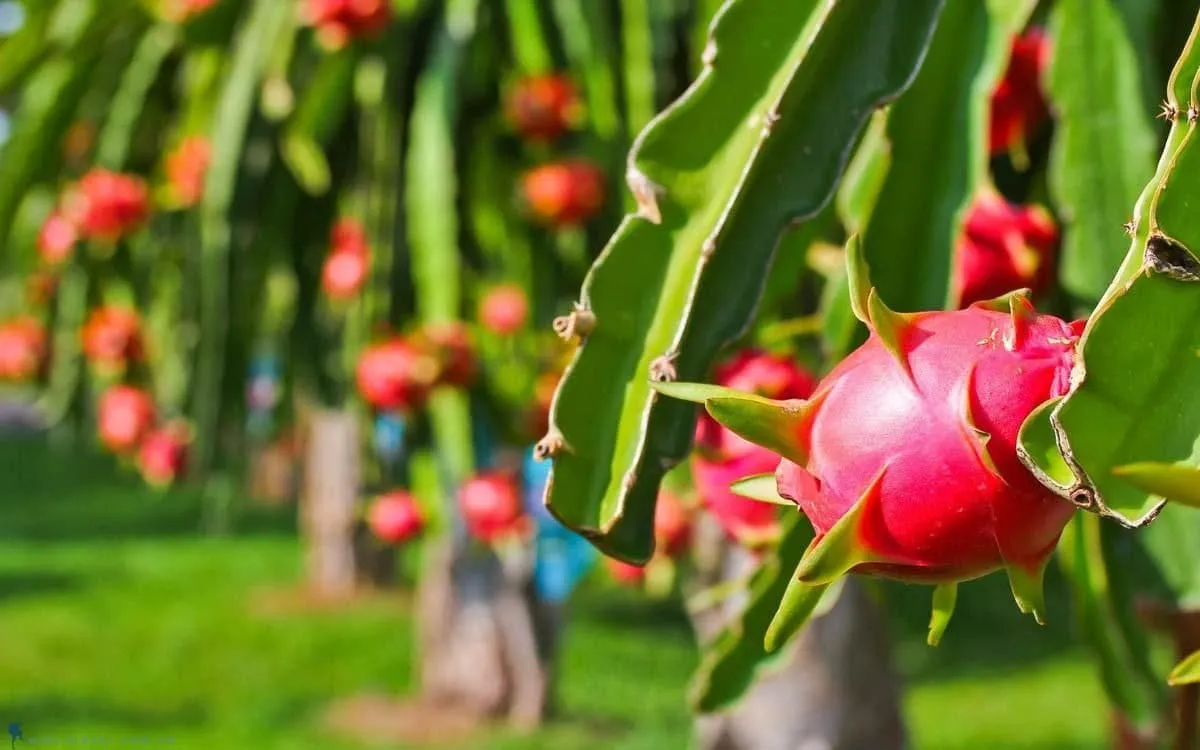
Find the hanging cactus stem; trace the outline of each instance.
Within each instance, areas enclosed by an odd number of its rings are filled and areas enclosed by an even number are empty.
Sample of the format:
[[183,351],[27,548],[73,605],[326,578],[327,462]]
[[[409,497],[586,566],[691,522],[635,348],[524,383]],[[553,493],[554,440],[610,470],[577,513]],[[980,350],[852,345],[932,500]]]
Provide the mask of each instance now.
[[936,647],[940,642],[950,622],[956,605],[958,583],[945,583],[935,587],[932,600],[932,609],[927,640],[927,644],[932,647]]

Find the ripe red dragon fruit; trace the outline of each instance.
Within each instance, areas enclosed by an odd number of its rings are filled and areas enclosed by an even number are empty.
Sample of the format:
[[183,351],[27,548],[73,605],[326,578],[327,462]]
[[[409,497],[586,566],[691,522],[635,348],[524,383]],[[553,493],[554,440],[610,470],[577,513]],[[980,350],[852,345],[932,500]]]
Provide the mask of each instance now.
[[166,173],[171,192],[181,207],[190,207],[198,204],[203,194],[206,176],[211,160],[212,147],[209,140],[202,136],[188,136],[166,158]]
[[322,286],[327,296],[336,301],[344,302],[355,298],[361,290],[368,276],[370,263],[369,247],[364,229],[355,219],[345,218],[337,222],[331,231],[330,250],[322,269]]
[[514,129],[525,139],[537,142],[551,142],[574,127],[582,114],[582,100],[574,84],[565,76],[558,74],[528,76],[519,80],[509,90],[505,108],[507,118]]
[[391,18],[390,0],[308,0],[305,9],[305,20],[316,29],[318,41],[327,48],[333,50],[340,49],[354,39],[374,37],[386,28]]
[[128,453],[135,449],[152,428],[155,418],[156,410],[152,399],[148,393],[136,387],[125,385],[118,385],[107,388],[99,399],[97,407],[97,421],[100,440],[109,449],[118,454]]
[[46,355],[46,333],[40,322],[30,317],[20,317],[0,324],[0,382],[24,382],[36,376]]
[[66,218],[78,227],[84,238],[113,242],[119,240],[140,228],[148,217],[150,209],[149,193],[145,183],[140,177],[118,173],[103,169],[94,169],[83,176],[75,187],[64,196],[64,211]]
[[555,227],[579,226],[592,218],[603,208],[606,198],[606,182],[604,172],[593,163],[580,159],[572,159],[538,166],[526,173],[522,181],[523,196],[530,212],[537,221]]
[[656,542],[656,553],[674,558],[685,552],[691,544],[692,525],[686,505],[678,496],[671,492],[664,490],[659,493],[655,510],[654,531]]
[[405,411],[420,408],[437,378],[439,369],[436,361],[409,342],[399,337],[369,346],[360,358],[356,372],[359,390],[365,401],[377,409]]
[[[703,503],[730,536],[749,546],[755,546],[775,538],[778,531],[778,515],[775,507],[738,496],[730,488],[731,483],[742,477],[774,470],[780,456],[722,426],[708,414],[702,414],[696,426],[696,447],[691,464],[693,480]],[[817,383],[813,377],[788,358],[748,348],[717,368],[714,379],[723,386],[776,399],[796,399],[808,397]]]
[[491,288],[480,299],[478,310],[478,321],[485,329],[500,335],[512,335],[524,328],[529,312],[529,304],[524,289],[514,284],[501,284]]
[[503,537],[524,531],[525,521],[519,490],[512,476],[501,472],[488,472],[479,474],[465,482],[460,489],[458,496],[459,508],[469,533],[485,543],[492,543]]
[[1040,206],[1021,206],[1010,203],[994,189],[986,189],[974,201],[967,214],[963,236],[956,253],[953,286],[958,308],[979,301],[994,298],[1021,288],[1029,288],[1036,296],[1053,281],[1055,249],[1058,237],[1057,227],[1048,212]]
[[[746,494],[796,504],[818,532],[795,572],[798,582],[818,588],[849,572],[939,585],[929,642],[936,643],[950,616],[956,584],[1005,568],[1019,607],[1041,621],[1043,569],[1076,507],[1041,484],[1022,463],[1017,452],[1018,434],[1026,418],[1043,403],[1068,391],[1082,320],[1072,324],[1035,311],[1024,290],[961,310],[899,314],[887,308],[866,280],[855,241],[848,248],[854,312],[871,328],[870,338],[829,373],[807,400],[751,401],[737,391],[711,386],[659,384],[660,391],[703,402],[712,415],[783,457],[774,474],[747,478],[736,488]],[[763,491],[763,479],[772,484],[769,495]]]
[[414,338],[415,345],[435,359],[439,367],[439,373],[436,384],[454,387],[467,387],[474,381],[478,368],[470,333],[465,324],[460,321],[449,321],[445,322],[426,324],[419,330]]
[[992,95],[989,140],[992,155],[1006,152],[1023,144],[1048,116],[1048,110],[1040,79],[1049,58],[1049,42],[1043,30],[1034,26],[1013,40],[1009,63],[1005,73]]
[[138,468],[144,480],[153,487],[164,488],[169,486],[182,476],[186,469],[188,448],[191,441],[191,431],[183,422],[173,422],[154,429],[143,439],[138,450]]
[[103,370],[120,371],[130,363],[141,359],[143,352],[140,317],[133,309],[116,306],[108,306],[93,310],[82,331],[82,339],[84,355],[92,365]]
[[51,267],[58,267],[70,259],[78,239],[78,231],[75,225],[59,211],[54,211],[45,221],[39,231],[37,243],[38,252],[44,264]]
[[401,544],[416,537],[424,529],[424,520],[414,497],[404,490],[396,490],[377,496],[368,509],[368,524],[376,537],[390,544]]

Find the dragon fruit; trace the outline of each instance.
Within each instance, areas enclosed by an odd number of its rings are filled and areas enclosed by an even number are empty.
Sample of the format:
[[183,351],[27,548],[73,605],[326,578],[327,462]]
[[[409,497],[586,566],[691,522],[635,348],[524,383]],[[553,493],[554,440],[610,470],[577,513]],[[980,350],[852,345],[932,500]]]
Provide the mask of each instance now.
[[[774,507],[738,496],[730,488],[731,483],[744,476],[771,471],[778,464],[779,456],[767,449],[747,440],[728,428],[723,427],[709,415],[702,414],[696,425],[696,449],[691,462],[693,480],[704,504],[730,536],[749,546],[754,546],[773,539],[778,531],[778,514]],[[816,385],[815,379],[787,358],[747,348],[716,369],[716,381],[724,386],[745,392],[752,392],[769,398],[794,399],[807,397]]]
[[414,496],[403,490],[393,490],[377,497],[369,507],[367,517],[369,526],[376,537],[389,544],[401,544],[410,540],[420,534],[426,524]]
[[1026,287],[1036,295],[1050,285],[1054,273],[1054,252],[1058,237],[1057,227],[1047,211],[1038,205],[1023,206],[1012,204],[991,187],[979,194],[967,213],[963,236],[956,252],[953,284],[956,306],[961,307]]
[[961,310],[902,314],[890,311],[869,285],[855,241],[848,248],[853,308],[871,330],[869,340],[825,376],[809,399],[773,400],[718,386],[655,384],[665,394],[702,402],[720,423],[781,456],[775,473],[746,478],[734,488],[741,493],[775,503],[794,504],[808,517],[817,533],[796,571],[797,583],[819,588],[850,572],[939,585],[929,642],[936,643],[950,617],[956,584],[1005,568],[1019,607],[1042,621],[1041,581],[1044,567],[1076,507],[1044,487],[1025,467],[1017,454],[1018,434],[1027,416],[1043,403],[1068,391],[1082,322],[1071,323],[1034,311],[1026,289]]
[[1048,108],[1040,81],[1042,73],[1046,68],[1050,52],[1049,41],[1044,31],[1034,26],[1012,41],[1008,67],[992,95],[989,140],[991,154],[996,155],[1020,147],[1048,116]]

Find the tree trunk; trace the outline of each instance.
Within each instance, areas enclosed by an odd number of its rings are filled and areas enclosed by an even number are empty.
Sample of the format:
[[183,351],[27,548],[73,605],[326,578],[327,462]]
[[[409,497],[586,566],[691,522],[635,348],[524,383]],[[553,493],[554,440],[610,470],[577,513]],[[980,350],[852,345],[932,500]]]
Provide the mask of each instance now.
[[302,527],[307,547],[307,579],[312,590],[320,596],[338,598],[353,594],[357,581],[355,535],[360,473],[359,439],[354,417],[350,412],[315,409],[308,415],[303,449],[305,457],[301,515]]
[[539,724],[547,712],[557,629],[552,614],[534,601],[525,564],[506,564],[491,550],[462,543],[430,542],[418,590],[418,647],[421,660],[421,691],[428,700],[454,706],[481,717],[504,718],[517,727],[530,728]]
[[[738,704],[725,713],[698,717],[696,729],[701,750],[900,750],[908,746],[901,710],[899,679],[894,671],[886,620],[859,580],[848,579],[838,600],[829,612],[813,620],[789,646],[785,661],[760,677]],[[702,586],[741,577],[756,566],[752,553],[725,540],[723,532],[707,518],[699,525]],[[733,597],[721,606],[693,616],[693,623],[702,641],[712,637],[729,617],[745,605],[745,597]]]

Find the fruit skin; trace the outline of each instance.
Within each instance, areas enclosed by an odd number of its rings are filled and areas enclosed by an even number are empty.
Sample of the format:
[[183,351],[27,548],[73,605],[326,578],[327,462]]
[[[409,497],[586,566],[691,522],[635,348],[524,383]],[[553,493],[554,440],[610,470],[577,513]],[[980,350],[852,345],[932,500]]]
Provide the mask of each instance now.
[[692,534],[692,524],[687,508],[681,499],[672,492],[664,490],[658,494],[654,523],[654,533],[656,541],[656,554],[674,558],[686,552],[690,546]]
[[145,182],[139,177],[97,168],[84,175],[75,187],[68,191],[64,198],[64,216],[77,227],[84,238],[112,242],[118,241],[139,229],[147,220],[150,210],[149,194]]
[[512,284],[501,284],[491,288],[481,297],[478,308],[478,321],[484,328],[499,335],[513,335],[525,326],[529,312],[528,300],[524,290],[519,286]]
[[171,485],[186,471],[188,450],[190,442],[190,430],[182,423],[173,423],[152,430],[142,441],[138,451],[138,468],[144,480],[150,485],[161,488]]
[[477,475],[463,483],[458,495],[459,508],[468,531],[474,537],[486,543],[493,543],[506,536],[524,531],[525,521],[520,495],[516,482],[510,475],[500,472],[486,472]]
[[96,309],[90,315],[82,331],[84,355],[93,366],[105,370],[119,371],[132,362],[140,360],[144,354],[140,318],[136,311],[123,307],[109,306]]
[[[746,476],[772,472],[780,461],[778,455],[741,437],[718,423],[708,413],[702,413],[696,427],[696,447],[691,464],[693,479],[702,502],[732,538],[751,546],[774,537],[778,530],[777,509],[771,505],[747,499],[734,494],[729,488],[733,482]],[[816,386],[816,379],[788,358],[749,347],[715,369],[715,381],[724,386],[777,399],[806,398]]]
[[47,348],[47,338],[45,330],[41,323],[32,317],[21,317],[0,324],[0,382],[24,382],[36,376],[46,356]]
[[369,526],[377,538],[392,544],[401,544],[414,538],[422,532],[425,523],[415,499],[411,494],[403,490],[394,490],[379,496],[371,503],[367,516]]
[[474,353],[474,348],[469,330],[460,320],[425,324],[414,337],[416,346],[427,353],[438,363],[439,373],[435,384],[461,388],[468,387],[475,380],[478,370],[478,363]]
[[316,28],[318,41],[327,49],[338,50],[356,38],[369,38],[377,35],[386,28],[391,19],[391,9],[389,0],[308,0],[304,12],[306,22]]
[[197,205],[203,195],[206,175],[211,162],[212,145],[206,137],[193,135],[186,138],[167,156],[165,168],[169,185],[174,196],[182,207],[191,207]]
[[79,236],[76,226],[59,211],[55,211],[48,216],[39,231],[37,245],[39,255],[45,265],[52,267],[58,267],[68,261],[72,255]]
[[526,140],[545,143],[553,141],[575,126],[581,114],[582,100],[575,86],[569,78],[559,74],[549,74],[523,77],[510,88],[505,104],[505,114],[512,127]]
[[129,385],[114,385],[105,390],[97,404],[98,431],[101,442],[110,450],[119,454],[125,454],[134,450],[148,434],[154,423],[156,411],[152,398],[143,390]]
[[606,201],[606,178],[602,169],[588,161],[577,158],[534,167],[522,177],[522,194],[531,214],[538,222],[554,227],[567,227],[581,225],[599,213]]
[[430,389],[436,381],[439,368],[435,360],[408,341],[401,338],[395,338],[369,346],[361,356],[357,368],[356,377],[359,390],[365,401],[377,409],[408,411],[419,408],[423,405]]
[[1058,230],[1050,214],[1039,205],[1023,206],[1010,203],[994,189],[987,189],[979,194],[968,210],[963,237],[956,251],[953,287],[957,307],[964,307],[975,302],[991,299],[1021,288],[1029,288],[1035,296],[1048,288],[1053,281]]
[[955,311],[906,314],[894,340],[898,355],[877,331],[821,381],[798,425],[809,456],[803,467],[786,459],[780,462],[776,475],[779,494],[796,502],[818,531],[818,541],[864,497],[860,518],[853,531],[855,548],[865,556],[850,569],[910,581],[941,583],[969,580],[1005,566],[1031,573],[1042,568],[1075,508],[1049,491],[1030,474],[1016,455],[1017,434],[1026,416],[1041,403],[1067,392],[1079,327],[1049,315],[1038,315],[1024,298],[1015,299],[1012,314],[977,306]]
[[989,134],[990,153],[994,155],[1006,152],[1026,140],[1048,117],[1048,108],[1041,84],[1041,75],[1046,68],[1050,52],[1049,41],[1042,28],[1033,27],[1013,40],[1008,67],[992,95]]

